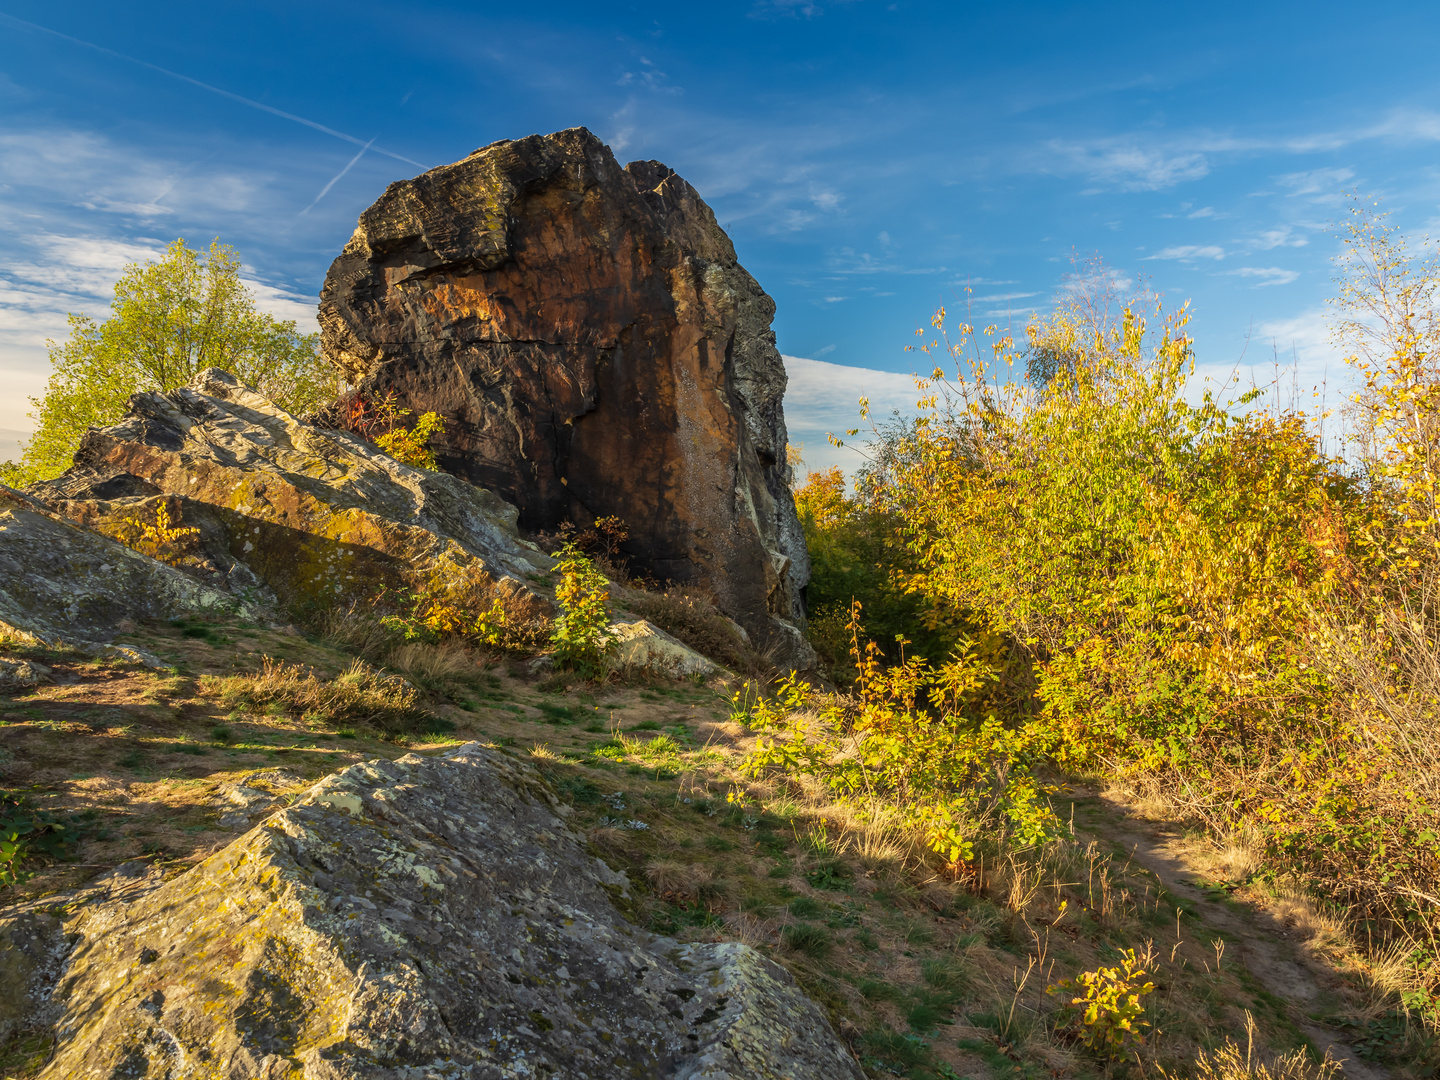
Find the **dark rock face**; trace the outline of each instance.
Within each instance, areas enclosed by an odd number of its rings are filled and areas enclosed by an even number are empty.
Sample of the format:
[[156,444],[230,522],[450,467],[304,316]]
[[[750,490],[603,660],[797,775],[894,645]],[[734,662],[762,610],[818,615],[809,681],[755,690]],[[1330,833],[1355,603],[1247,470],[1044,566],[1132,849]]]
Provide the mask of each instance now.
[[636,162],[622,169],[606,146],[584,128],[496,143],[456,163],[392,185],[361,218],[358,229],[328,274],[319,310],[324,353],[370,396],[392,392],[408,409],[439,412],[448,422],[438,455],[444,468],[518,505],[524,528],[551,530],[567,519],[583,526],[609,514],[623,518],[632,536],[624,550],[639,569],[661,578],[707,587],[724,609],[787,662],[808,667],[814,655],[798,632],[810,563],[789,490],[782,398],[787,378],[770,327],[775,304],[736,260],[733,246],[693,187],[658,162]]

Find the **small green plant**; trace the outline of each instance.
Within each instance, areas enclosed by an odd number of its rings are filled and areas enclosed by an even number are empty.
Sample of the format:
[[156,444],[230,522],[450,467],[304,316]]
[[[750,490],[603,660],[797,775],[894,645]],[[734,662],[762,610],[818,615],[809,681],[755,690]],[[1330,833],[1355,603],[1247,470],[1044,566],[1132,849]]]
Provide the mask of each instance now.
[[1078,1022],[1079,1039],[1090,1049],[1108,1056],[1118,1056],[1134,1045],[1144,1044],[1142,1029],[1150,1025],[1140,1018],[1145,1010],[1140,1000],[1155,989],[1133,948],[1121,952],[1119,965],[1081,973],[1074,979],[1064,980],[1047,988],[1047,993],[1073,995],[1063,1008],[1068,1019]]
[[802,922],[785,927],[782,933],[782,939],[787,947],[817,959],[822,958],[828,954],[833,945],[833,938],[824,928],[814,924]]
[[16,885],[28,878],[31,872],[23,866],[36,858],[61,858],[67,853],[69,844],[62,825],[50,815],[29,806],[23,796],[17,793],[0,791],[0,888]]
[[608,583],[587,557],[571,543],[561,549],[560,573],[562,579],[555,593],[562,613],[555,621],[551,637],[558,663],[574,670],[587,678],[596,678],[603,673],[605,656],[615,644],[607,607]]
[[412,429],[399,426],[402,419],[411,415],[413,411],[399,406],[394,390],[370,402],[357,398],[349,402],[345,424],[351,430],[359,432],[397,460],[413,467],[438,472],[439,466],[430,443],[433,436],[444,434],[444,419],[434,412],[426,412],[419,417]]

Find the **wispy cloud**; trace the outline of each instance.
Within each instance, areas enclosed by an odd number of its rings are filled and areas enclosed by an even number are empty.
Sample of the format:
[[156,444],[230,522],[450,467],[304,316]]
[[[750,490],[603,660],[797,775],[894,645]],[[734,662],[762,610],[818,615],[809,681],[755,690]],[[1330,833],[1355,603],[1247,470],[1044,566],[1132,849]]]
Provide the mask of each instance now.
[[1329,312],[1323,308],[1314,308],[1292,317],[1284,317],[1264,321],[1256,327],[1253,341],[1268,353],[1263,360],[1252,359],[1252,365],[1258,363],[1263,366],[1274,355],[1280,363],[1295,362],[1302,377],[1314,378],[1328,371],[1331,378],[1344,375],[1345,369],[1342,352],[1332,340],[1329,324]]
[[[863,427],[858,401],[863,396],[870,400],[872,416],[881,421],[894,413],[913,416],[920,393],[911,375],[848,366],[788,355],[783,357],[788,377],[788,386],[783,403],[791,443],[802,444],[805,464],[816,472],[837,465],[850,471],[866,463],[865,434],[847,440],[843,434],[848,428]],[[827,432],[841,437],[848,445],[839,449],[829,446]]]
[[1151,255],[1146,257],[1146,261],[1160,260],[1171,260],[1192,261],[1198,259],[1206,259],[1221,260],[1225,258],[1225,250],[1217,245],[1179,245],[1167,247]]
[[947,268],[943,266],[908,266],[891,256],[877,257],[867,252],[856,253],[852,248],[843,248],[830,257],[827,268],[828,272],[839,275],[896,275],[925,276],[948,273]]
[[1033,297],[1040,294],[1032,292],[1015,292],[976,296],[969,298],[978,303],[989,302],[1000,302]]
[[1255,250],[1270,250],[1280,247],[1303,247],[1309,244],[1309,238],[1298,232],[1296,225],[1284,224],[1260,232],[1250,243]]
[[1187,150],[1172,151],[1158,146],[1145,146],[1131,139],[1102,139],[1087,143],[1052,140],[1045,144],[1050,165],[1040,164],[1042,170],[1059,174],[1078,173],[1095,182],[1124,191],[1155,191],[1200,178],[1210,173],[1210,165],[1204,153]]
[[1288,284],[1298,279],[1299,272],[1276,267],[1260,268],[1248,266],[1222,272],[1228,275],[1260,279],[1255,282],[1255,287],[1259,287]]
[[1328,195],[1337,194],[1342,186],[1356,175],[1352,168],[1318,168],[1311,170],[1284,174],[1275,178],[1276,182],[1289,189],[1292,196],[1297,196],[1321,193]]
[[[1160,190],[1202,178],[1214,169],[1218,160],[1278,153],[1298,155],[1331,152],[1369,141],[1412,142],[1440,142],[1440,112],[1418,109],[1395,109],[1376,123],[1326,130],[1276,135],[1249,135],[1200,130],[1184,130],[1158,134],[1105,136],[1087,140],[1053,139],[1040,144],[1038,152],[1013,155],[1026,171],[1064,175],[1079,175],[1104,188],[1123,191]],[[1328,167],[1284,174],[1276,179],[1294,195],[1332,196],[1341,185],[1355,177],[1353,168]],[[1212,216],[1214,211],[1207,207],[1190,215],[1196,217]]]
[[272,178],[263,166],[249,173],[169,160],[155,152],[143,152],[90,132],[62,130],[0,132],[0,206],[21,204],[33,209],[36,202],[63,202],[75,208],[149,220],[187,212],[204,216],[248,210],[258,187]]

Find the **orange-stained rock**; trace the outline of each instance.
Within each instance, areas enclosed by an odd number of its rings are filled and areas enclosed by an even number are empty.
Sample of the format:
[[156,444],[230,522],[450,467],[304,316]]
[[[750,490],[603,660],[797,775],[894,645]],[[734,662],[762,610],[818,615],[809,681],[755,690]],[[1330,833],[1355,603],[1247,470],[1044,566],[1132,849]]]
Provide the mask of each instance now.
[[786,377],[770,326],[775,304],[739,264],[730,241],[694,188],[657,161],[620,166],[600,139],[579,128],[490,145],[461,161],[392,185],[368,211],[327,277],[319,308],[324,353],[371,397],[392,391],[414,413],[434,410],[447,420],[438,455],[443,468],[518,505],[521,526],[537,531],[618,515],[631,532],[623,550],[640,572],[710,589],[723,609],[787,663],[810,667],[814,655],[799,632],[810,562],[791,496],[782,403]]

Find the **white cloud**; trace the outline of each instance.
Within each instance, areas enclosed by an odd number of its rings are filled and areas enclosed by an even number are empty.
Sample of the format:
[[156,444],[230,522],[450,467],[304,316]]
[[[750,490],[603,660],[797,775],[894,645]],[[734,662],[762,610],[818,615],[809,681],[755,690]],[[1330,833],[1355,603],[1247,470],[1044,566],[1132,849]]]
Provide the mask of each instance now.
[[1187,218],[1194,219],[1211,218],[1217,216],[1214,208],[1209,206],[1205,207],[1187,214]]
[[1295,227],[1287,224],[1268,229],[1260,233],[1252,243],[1256,250],[1271,250],[1277,247],[1302,247],[1307,246],[1309,242],[1308,237],[1296,233]]
[[[869,432],[868,424],[860,419],[859,398],[869,397],[872,418],[882,422],[897,411],[906,416],[916,413],[916,401],[922,396],[913,376],[831,363],[813,359],[783,356],[789,381],[783,405],[791,444],[803,444],[804,463],[811,471],[822,471],[835,464],[850,473],[866,462],[865,448]],[[841,448],[830,446],[826,433],[833,433],[847,445]],[[858,436],[845,437],[846,429],[861,428]]]
[[253,206],[259,185],[272,178],[268,174],[244,175],[215,169],[201,173],[196,166],[169,161],[125,147],[93,133],[62,130],[0,133],[0,184],[31,188],[54,200],[82,209],[147,220],[187,212],[208,216],[221,212],[245,211]]
[[1030,298],[1039,294],[1035,292],[1013,292],[1011,293],[1005,293],[980,296],[975,296],[971,298],[974,302],[1001,302],[1010,300]]
[[1331,382],[1346,379],[1348,371],[1341,351],[1331,339],[1328,312],[1325,308],[1314,308],[1292,317],[1275,319],[1263,322],[1257,327],[1252,338],[1252,350],[1258,347],[1266,357],[1251,364],[1251,370],[1257,373],[1257,381],[1263,384],[1276,363],[1294,366],[1297,380],[1309,386],[1327,378]]
[[317,319],[318,299],[310,299],[297,295],[291,291],[245,276],[242,281],[254,297],[257,309],[278,319],[295,321],[300,334],[317,333],[319,328]]
[[813,358],[818,358],[827,355],[832,352],[838,347],[834,344],[829,344],[813,351]]
[[1218,246],[1212,245],[1199,246],[1193,245],[1169,246],[1156,253],[1145,258],[1148,260],[1182,260],[1207,259],[1222,260],[1225,256],[1224,250]]
[[1243,267],[1223,272],[1228,275],[1261,279],[1256,282],[1256,287],[1288,284],[1296,280],[1300,276],[1298,272],[1275,267],[1264,268],[1250,267]]
[[947,273],[945,266],[908,267],[891,259],[879,259],[867,252],[859,253],[848,247],[841,249],[828,260],[827,272],[842,275],[870,275],[875,274],[921,276]]

